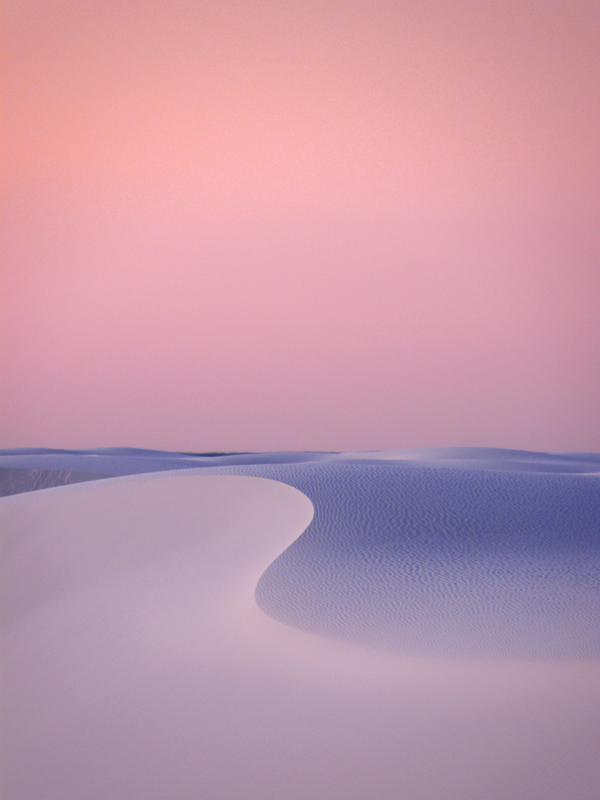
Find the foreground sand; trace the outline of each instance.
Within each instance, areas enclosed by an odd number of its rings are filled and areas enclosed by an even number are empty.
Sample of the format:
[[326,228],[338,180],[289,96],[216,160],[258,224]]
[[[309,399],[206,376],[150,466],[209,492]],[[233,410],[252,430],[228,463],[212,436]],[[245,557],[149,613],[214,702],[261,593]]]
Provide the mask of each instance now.
[[121,478],[46,490],[0,499],[2,654],[2,800],[177,800],[257,798],[323,798],[433,800],[443,797],[465,800],[597,800],[600,789],[597,743],[600,739],[600,676],[596,661],[409,656],[370,649],[358,642],[341,643],[281,624],[259,610],[253,595],[263,573],[310,523],[314,506],[304,494],[286,484],[260,478],[214,475],[198,470]]

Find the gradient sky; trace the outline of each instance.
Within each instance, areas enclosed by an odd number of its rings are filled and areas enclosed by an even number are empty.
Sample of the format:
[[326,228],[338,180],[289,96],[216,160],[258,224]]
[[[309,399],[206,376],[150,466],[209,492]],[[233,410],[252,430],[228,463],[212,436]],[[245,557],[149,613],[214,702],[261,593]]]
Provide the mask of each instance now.
[[567,450],[600,450],[600,105],[600,3],[568,0],[317,1],[141,0],[9,0],[4,4],[6,157],[3,185],[0,342],[0,447],[129,445],[191,450],[354,449],[471,445]]

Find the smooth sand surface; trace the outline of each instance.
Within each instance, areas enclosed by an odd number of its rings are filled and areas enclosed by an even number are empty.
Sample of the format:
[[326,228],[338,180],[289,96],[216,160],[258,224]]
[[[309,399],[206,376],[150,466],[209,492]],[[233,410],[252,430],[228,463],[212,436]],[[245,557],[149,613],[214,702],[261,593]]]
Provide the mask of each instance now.
[[[287,484],[255,477],[215,475],[205,469],[112,479],[17,495],[0,500],[2,704],[2,800],[177,800],[259,798],[382,800],[565,800],[597,800],[600,790],[600,674],[597,662],[588,658],[520,658],[509,652],[473,657],[467,652],[411,654],[374,649],[353,635],[345,642],[280,623],[257,607],[255,592],[283,557],[310,539],[333,496],[343,508],[358,491],[358,507],[349,506],[348,519],[364,508],[363,531],[380,533],[381,512],[366,508],[358,484],[338,485],[330,496],[318,464],[289,465],[279,477],[320,484],[312,526],[313,502]],[[384,465],[371,464],[357,473],[389,507],[391,495],[376,489]],[[317,588],[328,619],[332,597],[341,590],[320,578]],[[294,594],[294,571],[285,562],[277,580]],[[432,469],[433,490],[445,495],[439,469]],[[593,531],[588,525],[578,544],[589,548]],[[354,593],[371,593],[375,586],[358,582]],[[329,516],[343,527],[347,517],[334,509]],[[346,557],[352,559],[359,549],[355,540]],[[343,539],[328,540],[329,554]],[[540,486],[526,484],[533,499]],[[253,470],[283,469],[264,465]],[[371,616],[375,628],[383,619]]]

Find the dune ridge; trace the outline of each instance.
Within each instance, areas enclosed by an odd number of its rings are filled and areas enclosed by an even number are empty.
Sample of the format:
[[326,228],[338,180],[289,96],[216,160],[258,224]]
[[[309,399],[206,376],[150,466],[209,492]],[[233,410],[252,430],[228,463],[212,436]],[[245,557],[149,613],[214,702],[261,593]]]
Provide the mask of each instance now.
[[596,743],[600,737],[600,677],[597,666],[598,481],[589,472],[457,468],[443,459],[419,459],[324,454],[276,463],[226,464],[89,481],[0,498],[1,795],[8,800],[107,800],[174,800],[267,798],[347,800],[438,800],[439,796],[475,800],[597,800],[600,779]]

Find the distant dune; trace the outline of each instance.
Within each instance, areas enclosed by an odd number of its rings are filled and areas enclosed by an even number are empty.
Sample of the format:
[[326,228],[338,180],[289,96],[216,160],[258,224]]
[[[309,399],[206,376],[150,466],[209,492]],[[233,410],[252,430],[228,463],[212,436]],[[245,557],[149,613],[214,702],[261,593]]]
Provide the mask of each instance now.
[[382,453],[170,454],[151,451],[22,451],[0,453],[0,487],[8,496],[0,500],[2,800],[182,800],[247,798],[421,800],[597,800],[600,792],[600,625],[600,455],[464,449]]

